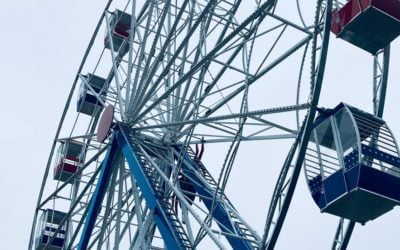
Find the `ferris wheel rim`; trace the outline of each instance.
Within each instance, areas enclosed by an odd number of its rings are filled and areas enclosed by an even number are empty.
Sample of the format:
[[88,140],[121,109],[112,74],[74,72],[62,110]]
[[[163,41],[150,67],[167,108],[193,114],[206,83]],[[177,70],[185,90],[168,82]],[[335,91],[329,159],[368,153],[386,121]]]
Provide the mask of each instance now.
[[[299,133],[289,152],[282,169],[279,175],[268,211],[268,216],[265,225],[262,246],[272,250],[276,243],[287,213],[300,172],[305,151],[302,155],[301,148],[304,151],[307,146],[309,138],[306,133],[310,133],[317,110],[318,103],[321,90],[329,43],[330,33],[330,19],[333,0],[327,0],[324,20],[323,39],[322,43],[323,45],[316,74],[312,81],[314,81],[313,95],[311,97],[311,107],[301,127],[301,133]],[[300,152],[298,154],[293,172],[290,178],[289,186],[288,188],[292,187],[292,191],[288,190],[289,196],[286,192],[283,206],[278,213],[277,221],[271,233],[270,230],[277,204],[277,200],[274,203],[274,199],[279,199],[279,195],[282,191],[283,185],[295,152],[298,147]],[[317,7],[316,12],[315,26],[317,26],[319,9]],[[314,44],[316,43],[316,39],[319,35],[317,32],[314,37]],[[323,0],[319,0],[320,8]],[[312,57],[316,57],[315,53]]]
[[[56,141],[55,139],[53,146],[54,145],[53,149],[55,147]],[[305,108],[310,108],[308,106]],[[55,137],[58,138],[58,135]],[[40,197],[39,200],[41,199]],[[32,232],[33,234],[33,229]],[[306,105],[305,103],[304,105]],[[110,0],[110,2],[111,2],[111,1]],[[50,158],[51,158],[51,157],[50,156]]]

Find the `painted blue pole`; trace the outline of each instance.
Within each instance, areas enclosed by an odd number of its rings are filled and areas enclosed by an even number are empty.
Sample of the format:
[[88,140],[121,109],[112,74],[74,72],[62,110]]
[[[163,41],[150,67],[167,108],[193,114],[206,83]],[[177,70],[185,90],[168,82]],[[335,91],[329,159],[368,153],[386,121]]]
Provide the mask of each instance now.
[[[196,191],[201,197],[205,197],[202,200],[205,205],[209,211],[213,210],[212,213],[212,217],[225,227],[220,227],[223,232],[227,233],[226,238],[234,250],[235,249],[252,249],[254,248],[248,240],[244,238],[246,236],[240,234],[240,229],[234,222],[230,216],[228,211],[223,204],[217,201],[214,205],[212,201],[214,197],[215,190],[212,190],[203,183],[195,173],[191,169],[192,167],[196,169],[197,163],[189,156],[187,152],[183,152],[184,160],[182,166],[182,170],[184,174],[190,178],[193,182]],[[176,147],[179,151],[183,151],[182,147],[178,146]],[[236,235],[236,237],[229,236],[231,235]]]
[[[119,132],[116,136],[120,148],[129,165],[130,170],[138,185],[149,208],[154,210],[154,221],[164,241],[164,243],[167,249],[193,249],[182,226],[176,216],[173,210],[169,200],[165,197],[160,189],[161,185],[159,183],[155,183],[155,180],[151,180],[148,171],[153,171],[151,166],[145,166],[147,165],[144,159],[140,159],[140,154],[129,136],[129,131],[125,131],[125,128],[121,124],[118,126]],[[159,185],[158,188],[155,186]]]
[[102,163],[101,168],[100,176],[93,195],[88,208],[88,211],[85,222],[80,241],[78,246],[78,250],[86,250],[88,246],[89,241],[99,212],[100,212],[101,205],[104,198],[109,181],[111,176],[112,170],[112,164],[117,148],[117,143],[115,138],[112,139],[112,144],[108,146],[108,149],[105,158]]

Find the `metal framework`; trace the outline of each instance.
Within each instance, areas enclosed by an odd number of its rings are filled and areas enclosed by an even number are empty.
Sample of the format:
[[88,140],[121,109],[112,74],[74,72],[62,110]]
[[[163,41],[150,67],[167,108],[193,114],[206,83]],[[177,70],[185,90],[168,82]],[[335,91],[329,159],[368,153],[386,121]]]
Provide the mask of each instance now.
[[[66,226],[64,249],[162,249],[202,249],[213,248],[228,249],[274,249],[282,228],[294,194],[318,106],[323,80],[329,44],[332,7],[340,3],[330,0],[316,0],[312,6],[315,10],[312,18],[303,13],[304,1],[289,4],[285,1],[197,0],[109,0],[98,22],[75,78],[53,142],[34,214],[29,249],[35,249],[38,215],[47,208],[67,213],[50,237],[46,247],[50,245]],[[266,214],[264,228],[253,228],[228,197],[230,175],[237,166],[237,158],[241,153],[242,142],[274,141],[283,140],[288,142],[286,159],[276,159],[282,166],[272,197],[261,197],[270,201]],[[62,141],[73,140],[83,145],[78,170],[64,181],[49,174],[57,163],[56,149]],[[388,76],[389,51],[388,47],[374,56],[373,107],[377,116],[382,117]],[[104,142],[96,142],[95,137],[101,111],[107,104],[115,107],[114,122],[108,137]],[[334,240],[332,249],[346,249],[355,224],[350,221],[346,231],[345,221],[341,218]],[[91,94],[95,108],[90,115],[79,112],[71,105],[74,99]],[[104,87],[98,91],[84,75],[89,74],[105,78]],[[226,151],[208,152],[206,147],[216,142]],[[79,82],[85,87],[78,90]],[[202,159],[204,147],[207,155]]]

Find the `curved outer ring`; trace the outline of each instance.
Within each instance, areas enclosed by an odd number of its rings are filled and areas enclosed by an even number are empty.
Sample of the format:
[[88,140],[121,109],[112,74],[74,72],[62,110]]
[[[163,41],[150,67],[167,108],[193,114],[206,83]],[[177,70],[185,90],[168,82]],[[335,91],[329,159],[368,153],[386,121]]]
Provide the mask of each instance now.
[[[322,82],[325,68],[329,41],[331,21],[327,22],[325,21],[324,26],[323,38],[318,70],[313,80],[315,80],[311,100],[311,105],[305,121],[288,156],[283,167],[277,182],[269,209],[266,227],[261,246],[268,249],[274,249],[277,240],[285,219],[295,189],[302,165],[304,159],[305,153],[311,133],[312,124],[315,118],[318,103],[322,86]],[[282,189],[285,179],[298,144],[299,144],[299,151],[287,192],[274,228],[268,243],[266,242],[269,234],[269,229],[272,223],[273,215],[277,205],[277,201],[276,197],[279,197],[279,194]],[[331,18],[332,0],[327,0],[326,11],[324,20],[330,20]],[[318,32],[314,30],[314,38],[313,42],[315,43],[318,36]],[[323,0],[319,0],[320,5]],[[319,22],[317,18],[315,22]],[[319,11],[320,7],[316,10]]]

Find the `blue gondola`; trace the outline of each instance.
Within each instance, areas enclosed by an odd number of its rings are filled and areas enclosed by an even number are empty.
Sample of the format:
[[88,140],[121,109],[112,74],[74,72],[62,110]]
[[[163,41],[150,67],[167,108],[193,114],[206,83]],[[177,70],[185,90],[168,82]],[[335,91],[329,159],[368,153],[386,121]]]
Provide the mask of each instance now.
[[333,109],[322,111],[315,121],[305,160],[305,175],[314,200],[322,211],[362,223],[375,219],[387,212],[400,202],[400,166],[399,149],[391,131],[383,120],[346,104],[341,103]]
[[107,33],[104,41],[105,43],[105,47],[109,49],[113,48],[115,52],[117,52],[122,55],[126,54],[129,48],[128,43],[126,42],[129,37],[130,28],[131,24],[131,15],[128,14],[119,10],[115,10],[112,15],[110,22],[112,41],[112,47],[111,47],[110,40]]
[[106,80],[98,76],[90,74],[85,75],[87,76],[83,76],[83,77],[87,83],[91,86],[95,93],[82,81],[79,93],[77,105],[77,110],[78,112],[92,116],[99,114],[102,111],[103,107],[98,99],[95,94],[99,95],[104,101],[105,97],[105,92],[102,90],[105,84]]
[[35,249],[38,250],[46,249],[51,250],[58,250],[63,249],[65,242],[66,231],[65,230],[66,226],[65,225],[58,231],[56,236],[52,242],[48,243],[58,228],[62,221],[67,214],[62,212],[54,210],[48,209],[42,213],[37,226],[39,230],[36,230],[37,234],[35,240]]

